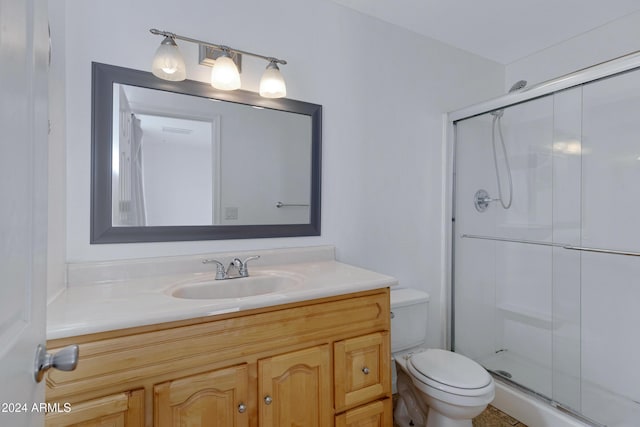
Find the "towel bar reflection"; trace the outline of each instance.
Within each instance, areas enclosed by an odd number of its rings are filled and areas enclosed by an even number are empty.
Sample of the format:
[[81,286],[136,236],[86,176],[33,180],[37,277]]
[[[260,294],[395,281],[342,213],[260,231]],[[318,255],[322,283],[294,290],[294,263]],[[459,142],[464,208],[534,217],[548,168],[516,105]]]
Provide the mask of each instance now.
[[276,208],[289,207],[306,207],[311,206],[308,204],[294,204],[284,203],[280,201],[279,200],[276,204]]

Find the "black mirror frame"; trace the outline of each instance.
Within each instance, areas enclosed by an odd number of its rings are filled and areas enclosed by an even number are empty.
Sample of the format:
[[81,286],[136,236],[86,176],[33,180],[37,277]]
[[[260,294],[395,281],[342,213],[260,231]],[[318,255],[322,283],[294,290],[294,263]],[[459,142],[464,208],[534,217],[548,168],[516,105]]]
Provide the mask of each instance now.
[[[287,237],[320,236],[321,190],[321,171],[322,105],[283,98],[271,99],[261,97],[256,93],[242,90],[230,91],[217,90],[207,83],[190,80],[175,82],[161,80],[148,72],[92,62],[92,92],[91,205],[90,244],[189,241]],[[247,225],[160,226],[132,227],[128,226],[116,227],[112,226],[112,141],[113,83],[124,84],[233,102],[311,116],[312,122],[310,223],[306,224]]]

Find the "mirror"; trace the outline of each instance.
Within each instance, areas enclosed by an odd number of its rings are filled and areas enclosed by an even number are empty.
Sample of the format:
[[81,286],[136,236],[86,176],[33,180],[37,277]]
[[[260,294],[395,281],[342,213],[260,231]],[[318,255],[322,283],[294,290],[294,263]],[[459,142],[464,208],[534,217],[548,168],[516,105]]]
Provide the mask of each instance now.
[[321,106],[288,99],[268,99],[247,91],[220,91],[205,83],[193,81],[171,82],[158,79],[150,73],[93,62],[92,77],[92,152],[91,243],[110,243],[310,236],[320,234],[320,202]]

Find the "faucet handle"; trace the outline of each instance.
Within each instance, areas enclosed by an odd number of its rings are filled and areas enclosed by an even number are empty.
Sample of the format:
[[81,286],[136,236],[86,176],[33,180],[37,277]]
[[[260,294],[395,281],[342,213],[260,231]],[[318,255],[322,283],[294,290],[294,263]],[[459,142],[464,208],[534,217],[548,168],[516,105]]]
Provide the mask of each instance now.
[[249,261],[261,258],[260,257],[259,255],[257,256],[251,256],[247,258],[242,262],[240,266],[239,273],[242,277],[246,277],[249,275],[247,267],[248,260]]
[[216,260],[212,259],[206,259],[201,262],[204,264],[216,263],[216,274],[215,279],[217,280],[221,280],[226,278],[226,274],[224,266],[222,263]]

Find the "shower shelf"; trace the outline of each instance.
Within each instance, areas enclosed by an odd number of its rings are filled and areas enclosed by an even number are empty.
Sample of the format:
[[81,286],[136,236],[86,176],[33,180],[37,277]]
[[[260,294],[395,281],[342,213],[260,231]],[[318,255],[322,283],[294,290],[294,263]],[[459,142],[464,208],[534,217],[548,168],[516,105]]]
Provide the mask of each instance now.
[[[554,325],[553,320],[551,315],[546,313],[538,312],[531,310],[512,304],[498,304],[496,307],[504,314],[505,318],[532,326],[538,328],[548,330],[554,330]],[[561,326],[556,322],[555,328]]]

